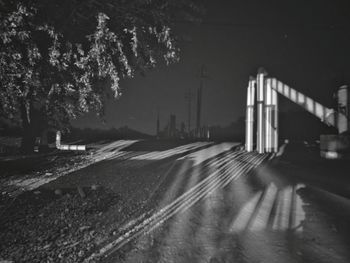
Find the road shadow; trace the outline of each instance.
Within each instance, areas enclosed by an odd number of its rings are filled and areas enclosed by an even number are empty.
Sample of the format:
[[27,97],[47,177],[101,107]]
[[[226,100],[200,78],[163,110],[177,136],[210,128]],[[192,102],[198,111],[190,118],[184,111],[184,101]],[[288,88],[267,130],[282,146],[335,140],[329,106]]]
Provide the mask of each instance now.
[[[301,151],[299,161],[297,152],[291,154],[289,150],[297,151],[292,147],[286,150],[287,156],[277,162],[267,162],[248,172],[242,172],[239,177],[223,187],[216,188],[204,198],[189,208],[176,214],[160,227],[148,234],[135,240],[120,260],[124,262],[255,262],[349,262],[350,257],[348,252],[349,232],[349,200],[343,196],[318,188],[321,183],[325,184],[322,180],[316,184],[316,180],[319,169],[310,165]],[[180,193],[184,193],[204,179],[210,165],[210,161],[197,169],[197,178],[193,171],[182,177],[170,180],[166,189],[171,189],[175,184],[181,189]],[[318,159],[312,159],[331,169],[328,164]],[[217,168],[221,176],[226,176],[225,170],[221,170]],[[216,159],[224,159],[226,155],[220,155]],[[102,262],[113,262],[111,257]],[[303,176],[303,170],[308,172],[308,176]],[[182,194],[175,194],[174,199]],[[329,189],[327,183],[323,187]]]

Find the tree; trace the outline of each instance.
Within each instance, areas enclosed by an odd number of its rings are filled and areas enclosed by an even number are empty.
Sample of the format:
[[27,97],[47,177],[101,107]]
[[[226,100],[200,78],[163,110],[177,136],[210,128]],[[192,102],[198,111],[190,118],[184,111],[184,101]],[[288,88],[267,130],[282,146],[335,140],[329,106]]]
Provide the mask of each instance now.
[[1,15],[0,24],[0,117],[16,122],[23,128],[22,150],[29,151],[33,148],[35,138],[48,128],[63,129],[69,127],[69,120],[92,110],[101,116],[104,114],[105,96],[108,89],[112,90],[115,98],[121,95],[119,81],[123,78],[132,77],[137,73],[155,67],[158,62],[162,60],[169,64],[179,60],[179,51],[176,38],[172,32],[174,20],[180,16],[192,19],[202,11],[193,1],[151,0],[34,0],[20,3],[13,1],[0,2]]

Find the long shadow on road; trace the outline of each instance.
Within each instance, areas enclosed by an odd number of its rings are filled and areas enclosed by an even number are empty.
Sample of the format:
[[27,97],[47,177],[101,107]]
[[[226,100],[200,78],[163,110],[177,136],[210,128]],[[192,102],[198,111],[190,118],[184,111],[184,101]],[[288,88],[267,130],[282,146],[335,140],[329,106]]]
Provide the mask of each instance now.
[[[105,253],[109,256],[105,258],[101,262],[248,262],[350,262],[349,241],[350,202],[346,197],[330,192],[326,184],[322,189],[320,182],[311,180],[316,174],[304,177],[299,174],[306,169],[310,173],[319,173],[318,169],[313,169],[295,161],[288,162],[264,162],[256,167],[258,156],[241,152],[233,152],[219,155],[189,170],[183,168],[192,164],[184,162],[177,167],[176,171],[163,187],[162,194],[157,197],[161,213],[153,218],[153,225],[142,225],[149,229],[140,232],[136,237],[122,245],[115,243],[109,249],[114,253]],[[253,169],[245,169],[250,165]],[[328,165],[321,161],[324,166]]]

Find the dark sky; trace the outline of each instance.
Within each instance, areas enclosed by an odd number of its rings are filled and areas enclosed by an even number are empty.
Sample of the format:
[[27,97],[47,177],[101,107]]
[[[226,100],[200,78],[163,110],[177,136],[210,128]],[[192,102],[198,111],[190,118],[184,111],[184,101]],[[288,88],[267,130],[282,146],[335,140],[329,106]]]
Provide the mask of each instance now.
[[[199,85],[198,73],[202,63],[206,65],[209,77],[205,82],[203,97],[203,114],[202,123],[210,125],[226,125],[245,115],[246,88],[250,74],[255,74],[258,67],[263,66],[269,74],[326,105],[331,107],[333,91],[342,84],[350,82],[350,0],[296,0],[292,1],[252,0],[237,1],[231,0],[205,1],[207,12],[201,25],[178,24],[176,31],[186,39],[181,45],[182,52],[180,62],[168,67],[162,66],[149,73],[144,77],[139,76],[122,82],[123,95],[120,99],[108,101],[105,125],[100,120],[90,114],[73,122],[74,125],[81,127],[105,128],[126,126],[151,134],[155,134],[157,106],[160,112],[161,126],[165,125],[171,113],[177,114],[177,123],[184,121],[187,125],[187,103],[184,97],[188,89],[196,90]],[[281,104],[282,110],[295,110],[294,105],[282,99]],[[194,107],[192,113],[194,125]]]

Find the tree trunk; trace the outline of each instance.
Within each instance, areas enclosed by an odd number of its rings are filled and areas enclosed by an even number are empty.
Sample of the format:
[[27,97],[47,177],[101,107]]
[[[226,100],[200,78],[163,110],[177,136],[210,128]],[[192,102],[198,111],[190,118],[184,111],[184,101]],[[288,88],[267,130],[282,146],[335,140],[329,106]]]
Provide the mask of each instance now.
[[[43,137],[43,145],[37,145],[43,148],[48,147],[47,138],[48,122],[45,109],[41,108],[39,103],[36,108],[34,105],[33,91],[31,88],[26,98],[22,101],[20,109],[21,115],[23,132],[22,137],[21,147],[21,151],[25,153],[34,153],[34,148],[36,141],[36,137]],[[26,104],[26,100],[30,102],[29,109],[27,109]]]
[[49,151],[48,138],[48,132],[49,132],[47,128],[45,129],[43,129],[43,131],[41,133],[39,149],[39,152],[45,152]]
[[28,121],[26,108],[24,104],[21,105],[21,109],[22,129],[23,127],[22,135],[21,148],[21,152],[26,153],[32,153],[34,152],[35,140],[36,137],[35,128],[33,124],[31,116],[31,112],[29,113],[30,117],[30,121],[29,119]]
[[34,151],[35,141],[36,137],[31,128],[26,128],[28,129],[24,129],[24,133],[22,137],[21,147],[21,151],[24,153],[33,153]]

